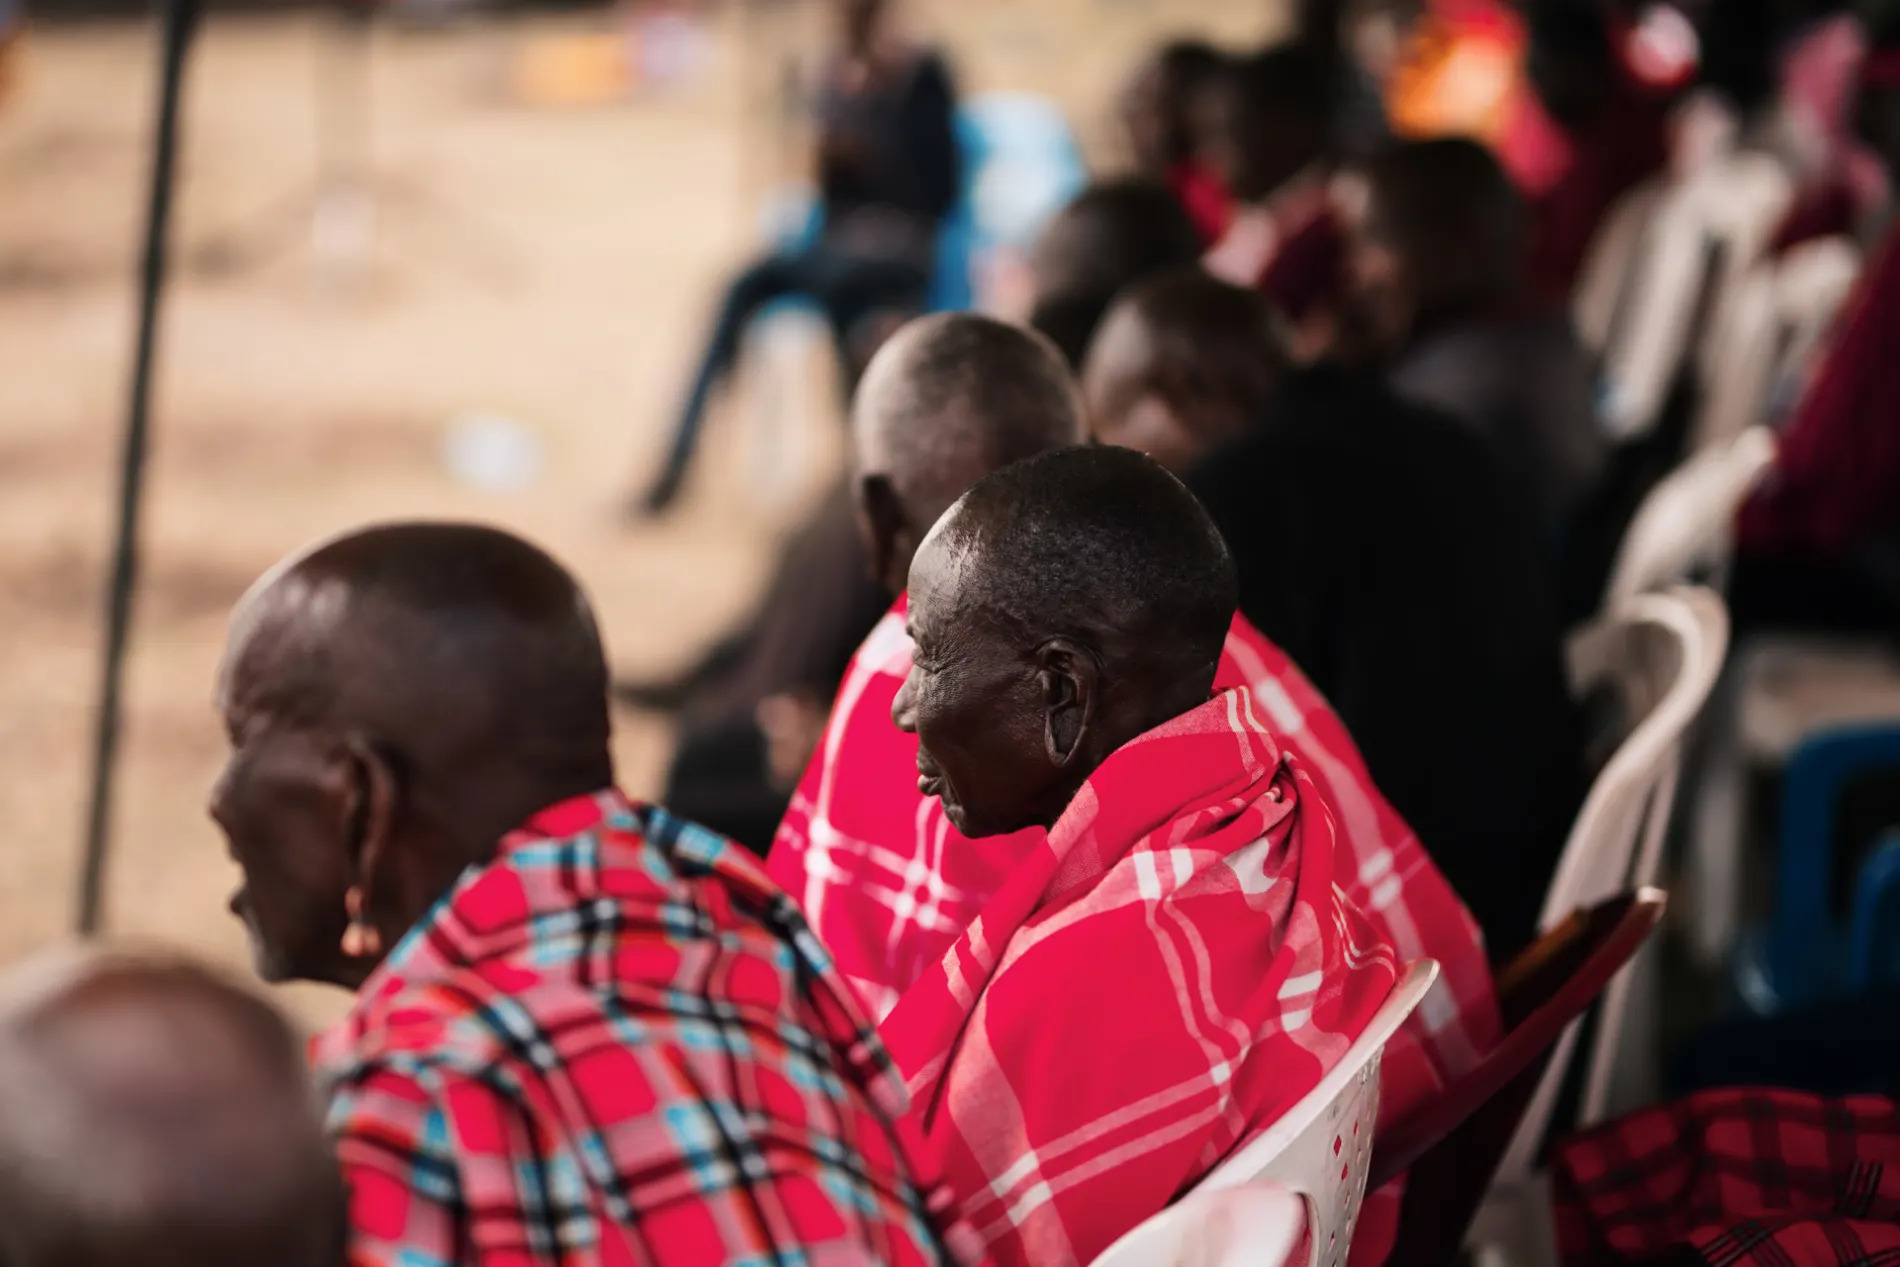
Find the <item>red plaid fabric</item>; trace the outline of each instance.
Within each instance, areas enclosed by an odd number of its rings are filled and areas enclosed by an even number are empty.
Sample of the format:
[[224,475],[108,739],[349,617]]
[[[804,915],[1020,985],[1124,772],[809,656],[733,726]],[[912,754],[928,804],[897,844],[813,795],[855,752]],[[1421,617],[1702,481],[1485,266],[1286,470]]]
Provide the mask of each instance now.
[[740,1262],[937,1263],[943,1256],[908,1161],[916,1140],[899,1140],[907,1100],[886,1052],[794,908],[744,852],[713,834],[607,792],[554,805],[502,842],[495,862],[471,870],[364,985],[352,1014],[317,1041],[317,1066],[332,1094],[328,1116],[351,1193],[352,1267],[619,1267]]
[[1084,1264],[1296,1102],[1341,1057],[1384,1000],[1398,975],[1398,957],[1338,890],[1334,826],[1303,770],[1275,744],[1244,686],[1226,692],[1122,747],[1103,763],[948,953],[907,991],[880,1029],[916,1100],[929,1151],[957,1200],[956,1208],[1000,1264]]
[[[841,969],[878,1017],[942,957],[1045,835],[1038,829],[973,842],[950,826],[937,801],[917,793],[915,767],[917,740],[891,724],[891,705],[911,665],[912,646],[904,631],[906,600],[900,597],[848,668],[824,736],[782,823],[768,865],[773,878],[799,902]],[[1382,1107],[1393,1116],[1407,1112],[1474,1064],[1499,1038],[1497,1003],[1480,932],[1404,821],[1378,791],[1343,724],[1322,696],[1282,651],[1237,614],[1218,669],[1216,688],[1246,686],[1276,739],[1298,758],[1338,825],[1343,859],[1336,871],[1342,889],[1404,961],[1434,958],[1441,966],[1440,982],[1387,1050]]]
[[1877,1095],[1833,1100],[1795,1091],[1734,1089],[1700,1093],[1678,1103],[1638,1112],[1560,1144],[1552,1155],[1552,1188],[1560,1247],[1565,1263],[1593,1266],[1652,1260],[1672,1252],[1677,1260],[1787,1267],[1833,1264],[1890,1267],[1900,1263],[1900,1108]]

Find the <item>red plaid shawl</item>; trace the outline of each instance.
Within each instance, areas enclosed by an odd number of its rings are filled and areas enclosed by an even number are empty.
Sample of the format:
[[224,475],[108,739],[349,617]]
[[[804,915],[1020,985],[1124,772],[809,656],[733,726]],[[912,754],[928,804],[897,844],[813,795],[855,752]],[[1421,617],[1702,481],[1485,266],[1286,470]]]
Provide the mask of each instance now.
[[502,843],[493,864],[471,869],[366,982],[350,1015],[316,1043],[317,1064],[330,1091],[329,1121],[351,1191],[352,1267],[588,1267],[745,1262],[932,1264],[942,1253],[909,1167],[905,1095],[887,1055],[802,920],[746,853],[712,833],[607,791],[549,807]]
[[1900,1111],[1892,1101],[1875,1095],[1832,1100],[1790,1090],[1736,1089],[1700,1093],[1676,1104],[1644,1110],[1560,1144],[1553,1157],[1551,1184],[1563,1261],[1593,1267],[1655,1259],[1673,1249],[1678,1260],[1788,1267],[1839,1264],[1884,1267],[1900,1264]]
[[1246,688],[1235,688],[1129,743],[1110,756],[945,956],[908,990],[879,1030],[912,1091],[929,1152],[957,1199],[957,1209],[1001,1264],[1084,1264],[1141,1220],[1157,1212],[1234,1148],[1283,1113],[1343,1054],[1386,997],[1398,974],[1397,956],[1337,889],[1334,826],[1304,772],[1272,740]]
[[[906,601],[902,596],[859,651],[845,675],[827,730],[778,833],[768,866],[773,878],[802,905],[811,924],[876,1016],[886,1015],[904,991],[935,965],[1044,835],[1038,829],[972,842],[950,826],[937,801],[916,792],[916,738],[894,728],[890,708],[911,663],[911,642],[904,632]],[[1347,860],[1338,865],[1338,884],[1405,961],[1431,957],[1441,964],[1439,984],[1391,1045],[1383,1066],[1382,1108],[1393,1117],[1414,1108],[1495,1045],[1500,1027],[1492,979],[1477,926],[1405,823],[1376,788],[1342,722],[1316,688],[1277,646],[1236,615],[1217,674],[1216,689],[1245,685],[1276,739],[1298,758],[1334,817]]]

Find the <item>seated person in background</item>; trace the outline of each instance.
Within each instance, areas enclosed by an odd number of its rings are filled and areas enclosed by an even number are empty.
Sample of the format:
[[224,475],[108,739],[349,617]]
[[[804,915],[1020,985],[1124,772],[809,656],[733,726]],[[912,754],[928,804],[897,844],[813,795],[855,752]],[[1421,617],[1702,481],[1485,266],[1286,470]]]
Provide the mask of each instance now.
[[889,605],[891,594],[870,571],[858,533],[851,492],[841,481],[783,548],[762,602],[744,629],[720,643],[678,682],[615,685],[615,696],[628,705],[678,713],[677,741],[662,800],[678,816],[708,827],[764,857],[852,654]]
[[1344,233],[1333,211],[1328,186],[1333,158],[1332,74],[1325,59],[1306,47],[1289,44],[1271,47],[1237,63],[1208,95],[1203,133],[1210,163],[1240,206],[1226,236],[1205,256],[1208,270],[1235,284],[1257,286],[1298,333],[1296,343],[1302,354],[1327,343],[1344,287]]
[[791,253],[773,253],[749,266],[728,288],[682,408],[664,464],[640,502],[648,514],[667,510],[679,493],[711,395],[733,369],[747,324],[761,307],[786,295],[804,295],[821,305],[832,327],[842,362],[851,361],[849,343],[860,324],[883,309],[915,310],[924,301],[935,256],[938,225],[956,203],[961,165],[955,131],[955,95],[947,65],[935,51],[913,47],[896,31],[892,0],[835,0],[842,47],[827,69],[819,105],[818,178],[823,224],[815,243]]
[[[917,741],[891,725],[891,705],[913,662],[901,597],[849,668],[833,713],[768,861],[772,876],[798,901],[848,977],[879,1016],[936,964],[1045,837],[1040,827],[986,839],[967,839],[916,785]],[[1083,437],[1080,404],[1054,351],[1023,331],[978,317],[961,315],[920,319],[893,338],[868,369],[853,418],[854,456],[874,556],[901,587],[924,533],[969,486],[1011,460],[1076,443]],[[1441,984],[1387,1049],[1383,1106],[1396,1116],[1415,1106],[1490,1048],[1499,1030],[1495,1000],[1480,935],[1446,881],[1372,781],[1337,715],[1282,651],[1235,615],[1218,664],[1216,687],[1246,686],[1279,740],[1300,759],[1341,831],[1341,888],[1406,960],[1430,956],[1442,964]],[[1199,277],[1229,302],[1189,305],[1206,320],[1196,331],[1208,359],[1251,381],[1275,377],[1280,358],[1269,336],[1254,344],[1231,330],[1269,321],[1259,295]],[[1183,410],[1191,430],[1181,445],[1202,444],[1204,410]],[[1171,363],[1163,381],[1180,384],[1206,372]],[[1180,286],[1157,279],[1137,295]],[[1170,355],[1188,345],[1170,340]]]
[[855,999],[793,908],[750,857],[715,835],[613,790],[603,653],[587,600],[571,577],[542,551],[497,530],[445,523],[377,526],[324,543],[277,566],[237,607],[218,691],[234,750],[210,807],[245,877],[232,908],[245,920],[261,976],[328,982],[358,991],[351,1013],[318,1040],[316,1059],[351,1200],[352,1267],[540,1267],[810,1256],[814,1261],[938,1262],[941,1254],[899,1136],[905,1095]]
[[1631,59],[1627,22],[1606,0],[1540,0],[1527,6],[1525,82],[1513,96],[1499,146],[1501,159],[1529,200],[1533,224],[1529,274],[1536,295],[1554,305],[1568,304],[1591,245],[1604,218],[1625,194],[1663,169],[1669,157],[1669,120],[1676,82],[1651,82]]
[[[1828,348],[1787,428],[1773,469],[1741,514],[1731,591],[1738,629],[1777,627],[1900,633],[1900,218],[1893,218],[1842,312]],[[1870,53],[1861,83],[1860,132],[1892,172],[1900,172],[1900,5],[1888,5],[1884,23],[1869,21]]]
[[1225,55],[1211,45],[1197,40],[1179,40],[1166,44],[1138,67],[1118,101],[1120,119],[1138,174],[1166,182],[1191,217],[1205,247],[1215,244],[1225,232],[1232,215],[1231,199],[1216,173],[1199,157],[1195,122],[1202,108],[1201,99],[1228,67]]
[[1401,965],[1340,888],[1349,865],[1305,767],[1277,744],[1247,688],[1212,689],[1234,602],[1234,569],[1218,533],[1191,495],[1152,460],[1124,449],[1075,447],[1020,462],[978,483],[930,531],[912,566],[908,620],[917,655],[892,708],[897,726],[918,736],[917,781],[963,835],[977,839],[1039,827],[1043,834],[948,953],[908,990],[880,1029],[915,1095],[931,1161],[939,1163],[961,1214],[998,1264],[1085,1264],[1279,1117],[1337,1061],[1388,995]]
[[1079,366],[1101,318],[1122,288],[1156,272],[1197,261],[1202,249],[1193,221],[1178,199],[1161,182],[1132,178],[1097,183],[1084,190],[1044,227],[1030,254],[1035,307],[1028,317],[1029,324],[1048,337],[1062,352],[1070,367]]
[[[1567,687],[1547,568],[1517,501],[1481,441],[1465,425],[1396,397],[1380,377],[1325,365],[1290,374],[1245,436],[1211,453],[1187,478],[1230,543],[1240,573],[1240,611],[1299,666],[1337,710],[1378,785],[1415,832],[1483,930],[1492,963],[1502,963],[1528,942],[1580,796],[1583,771],[1579,721]],[[1423,752],[1456,753],[1460,777],[1449,780]]]
[[1546,309],[1530,298],[1524,275],[1527,225],[1522,201],[1491,154],[1469,139],[1400,142],[1361,166],[1342,201],[1351,230],[1356,350],[1383,369],[1400,396],[1437,409],[1465,424],[1488,445],[1511,488],[1519,491],[1553,563],[1561,557],[1576,517],[1604,473],[1611,446],[1596,417],[1596,369],[1562,309]]
[[343,1184],[312,1099],[301,1046],[289,1027],[267,1004],[184,960],[69,949],[44,955],[11,972],[0,995],[0,1262],[18,1267],[335,1267],[344,1262],[346,1231]]
[[1083,394],[1093,436],[1098,442],[1142,451],[1182,478],[1205,454],[1250,432],[1287,371],[1274,314],[1258,291],[1219,280],[1197,266],[1160,274],[1125,290],[1105,318],[1089,349],[1082,376]]

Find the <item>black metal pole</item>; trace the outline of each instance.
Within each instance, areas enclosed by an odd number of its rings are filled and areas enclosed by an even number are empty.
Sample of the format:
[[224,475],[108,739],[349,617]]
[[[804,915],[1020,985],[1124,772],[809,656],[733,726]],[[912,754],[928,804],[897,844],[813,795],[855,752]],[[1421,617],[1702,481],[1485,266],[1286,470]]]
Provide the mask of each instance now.
[[127,420],[122,446],[117,526],[107,598],[107,614],[100,690],[97,707],[91,788],[77,916],[78,932],[88,935],[98,932],[122,707],[124,664],[138,571],[138,532],[148,431],[150,395],[159,303],[165,276],[167,229],[173,196],[179,105],[185,56],[196,25],[198,0],[162,0],[161,64],[159,97],[140,276],[139,314]]

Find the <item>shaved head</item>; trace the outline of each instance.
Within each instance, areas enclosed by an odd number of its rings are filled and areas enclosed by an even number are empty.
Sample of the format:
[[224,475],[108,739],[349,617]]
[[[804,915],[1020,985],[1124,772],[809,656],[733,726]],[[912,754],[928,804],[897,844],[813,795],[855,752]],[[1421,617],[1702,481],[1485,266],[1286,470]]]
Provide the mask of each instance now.
[[866,370],[853,404],[852,423],[859,498],[876,574],[901,591],[917,544],[940,515],[977,480],[1019,459],[1079,442],[1085,434],[1079,391],[1059,352],[1045,339],[1031,331],[975,314],[952,312],[911,321],[881,348]]
[[574,579],[544,552],[497,529],[465,524],[409,523],[371,528],[327,541],[281,563],[247,594],[234,614],[218,692],[234,752],[211,803],[247,881],[233,903],[252,933],[260,969],[268,979],[303,977],[354,986],[377,956],[338,956],[352,892],[387,950],[468,866],[490,858],[499,837],[550,803],[611,785],[606,663],[589,605]]
[[914,562],[907,619],[916,648],[910,671],[892,706],[895,724],[918,735],[920,787],[941,799],[947,817],[965,835],[980,837],[1053,824],[1091,773],[1118,747],[1207,701],[1236,602],[1236,573],[1224,541],[1197,500],[1155,461],[1126,449],[1075,447],[1006,467],[973,487],[935,527]]
[[299,1043],[275,1011],[214,975],[181,959],[67,950],[14,970],[0,988],[0,1253],[8,1267],[336,1267],[344,1254],[345,1220],[341,1182],[308,1085]]

